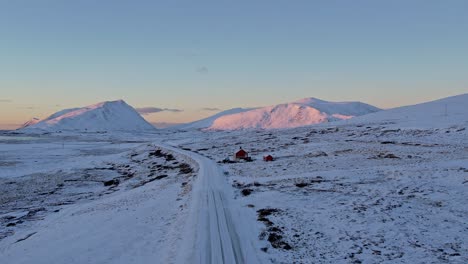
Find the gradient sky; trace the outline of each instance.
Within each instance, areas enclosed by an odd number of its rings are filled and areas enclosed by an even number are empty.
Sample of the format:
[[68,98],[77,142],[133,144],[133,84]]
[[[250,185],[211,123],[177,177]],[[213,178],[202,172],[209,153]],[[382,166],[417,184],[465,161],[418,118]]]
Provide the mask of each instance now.
[[0,128],[11,128],[33,117],[44,117],[60,109],[86,105],[106,100],[123,99],[135,107],[153,107],[184,111],[166,111],[144,116],[151,121],[184,122],[214,114],[219,109],[277,104],[307,97],[316,97],[330,101],[359,100],[385,108],[415,103],[468,92],[468,0],[344,1],[255,0],[243,1],[192,1],[48,0],[0,0]]

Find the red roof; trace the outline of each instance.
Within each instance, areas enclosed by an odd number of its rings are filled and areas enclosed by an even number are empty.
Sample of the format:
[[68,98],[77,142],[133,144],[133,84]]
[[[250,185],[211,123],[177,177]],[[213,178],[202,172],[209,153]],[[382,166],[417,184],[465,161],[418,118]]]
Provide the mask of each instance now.
[[247,156],[247,152],[242,149],[240,150],[236,153],[236,157],[243,157]]

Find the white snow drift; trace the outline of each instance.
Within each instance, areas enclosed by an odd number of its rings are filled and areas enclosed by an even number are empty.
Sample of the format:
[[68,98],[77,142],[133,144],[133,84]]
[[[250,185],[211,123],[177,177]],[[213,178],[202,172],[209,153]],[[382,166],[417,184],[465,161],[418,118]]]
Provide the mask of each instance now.
[[25,126],[22,130],[29,132],[40,131],[56,132],[59,131],[87,131],[91,132],[112,131],[150,131],[156,129],[139,115],[135,109],[122,100],[116,101],[108,101],[80,108],[75,108],[62,110],[37,123]]

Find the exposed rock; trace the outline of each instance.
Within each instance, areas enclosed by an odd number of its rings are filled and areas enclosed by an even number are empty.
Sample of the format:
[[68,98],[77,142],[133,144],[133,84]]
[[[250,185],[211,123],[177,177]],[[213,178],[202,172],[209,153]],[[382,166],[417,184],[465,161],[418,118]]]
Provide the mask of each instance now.
[[252,189],[246,188],[247,189],[243,189],[241,192],[243,196],[247,196],[251,194],[253,191]]
[[103,182],[104,186],[115,186],[119,185],[120,181],[117,179],[114,179],[106,181]]
[[295,185],[300,188],[302,188],[307,186],[310,184],[303,182],[299,183],[296,183]]

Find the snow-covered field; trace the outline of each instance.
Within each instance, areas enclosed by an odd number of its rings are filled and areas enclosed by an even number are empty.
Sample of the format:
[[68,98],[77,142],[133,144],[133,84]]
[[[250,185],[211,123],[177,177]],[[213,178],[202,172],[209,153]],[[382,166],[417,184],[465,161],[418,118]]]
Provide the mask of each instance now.
[[[466,128],[459,127],[440,130],[396,130],[377,125],[364,127],[349,126],[308,128],[274,131],[257,131],[214,133],[207,137],[212,138],[207,144],[206,139],[182,144],[183,148],[191,149],[218,161],[233,154],[241,146],[251,154],[255,161],[221,165],[230,173],[228,178],[234,188],[238,189],[236,199],[250,209],[249,220],[255,225],[263,249],[272,263],[444,263],[467,263],[468,256],[468,145]],[[270,153],[277,159],[272,162],[264,162],[261,157]]]
[[[468,263],[468,121],[463,97],[410,108],[380,112],[352,120],[307,127],[277,130],[251,130],[216,132],[162,130],[158,132],[135,134],[80,133],[51,135],[0,134],[0,263]],[[221,161],[232,156],[241,146],[254,160],[229,163]],[[262,157],[269,153],[276,159],[266,163]],[[449,103],[448,113],[440,112]],[[414,113],[421,116],[413,121]]]
[[0,140],[0,263],[145,263],[154,262],[165,263],[173,261],[177,255],[177,246],[183,238],[179,230],[183,228],[186,220],[187,204],[191,193],[192,183],[199,166],[187,157],[165,150],[161,151],[141,135],[139,140],[124,135],[114,138],[103,135],[93,135],[79,136],[75,135],[67,138],[45,136],[28,138],[4,136]]

